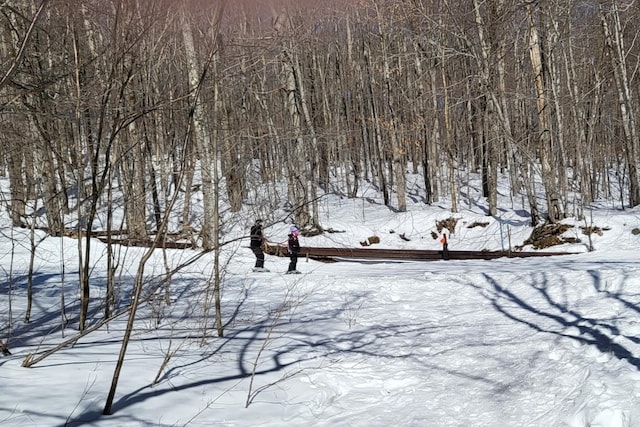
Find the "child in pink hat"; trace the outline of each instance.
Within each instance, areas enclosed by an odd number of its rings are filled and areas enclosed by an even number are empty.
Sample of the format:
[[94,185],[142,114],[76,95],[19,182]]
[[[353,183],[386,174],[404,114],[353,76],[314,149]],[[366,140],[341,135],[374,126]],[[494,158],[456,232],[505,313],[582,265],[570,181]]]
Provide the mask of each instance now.
[[297,262],[298,254],[300,250],[300,246],[298,238],[299,234],[298,228],[294,224],[290,228],[290,233],[288,236],[288,250],[290,259],[290,263],[286,274],[301,274],[297,269]]

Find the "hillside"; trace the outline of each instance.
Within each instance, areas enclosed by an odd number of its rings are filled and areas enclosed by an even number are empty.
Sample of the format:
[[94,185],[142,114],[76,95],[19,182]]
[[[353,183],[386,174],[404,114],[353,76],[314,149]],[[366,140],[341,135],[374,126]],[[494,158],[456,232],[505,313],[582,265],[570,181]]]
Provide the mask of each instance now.
[[[640,305],[638,210],[623,210],[600,205],[590,211],[588,223],[604,231],[591,234],[593,251],[589,252],[580,230],[585,220],[562,221],[576,226],[562,235],[582,241],[545,249],[581,253],[533,259],[504,259],[487,261],[379,262],[323,263],[300,259],[301,276],[284,276],[288,259],[268,256],[266,263],[271,273],[250,273],[254,260],[245,239],[230,239],[248,233],[244,225],[230,230],[222,254],[223,266],[222,307],[225,338],[215,337],[210,309],[211,255],[193,262],[172,277],[167,300],[159,294],[140,307],[111,416],[101,415],[121,344],[125,317],[120,317],[39,361],[31,369],[20,366],[31,355],[37,357],[77,334],[77,241],[67,238],[50,238],[36,231],[38,244],[34,260],[34,303],[29,324],[24,322],[30,247],[28,229],[9,229],[6,214],[2,214],[3,239],[0,250],[3,272],[0,306],[1,337],[12,354],[1,358],[3,391],[0,408],[0,426],[210,426],[433,426],[640,427],[638,376],[640,353],[638,309]],[[370,236],[380,236],[380,248],[438,248],[437,223],[450,217],[457,220],[450,242],[451,249],[499,249],[508,242],[527,250],[532,228],[521,208],[503,211],[500,220],[484,215],[480,197],[468,208],[452,214],[444,205],[411,204],[407,213],[396,213],[376,202],[376,196],[352,200],[330,194],[323,199],[322,225],[336,232],[301,238],[304,245],[351,247]],[[157,250],[145,270],[145,289],[150,290],[171,268],[192,260],[199,250]],[[96,240],[93,245],[91,323],[99,321],[106,280],[105,246]],[[117,275],[119,301],[127,302],[143,248],[123,248]],[[272,220],[266,231],[271,241],[282,242],[289,224]],[[60,305],[63,293],[68,324],[61,330]]]

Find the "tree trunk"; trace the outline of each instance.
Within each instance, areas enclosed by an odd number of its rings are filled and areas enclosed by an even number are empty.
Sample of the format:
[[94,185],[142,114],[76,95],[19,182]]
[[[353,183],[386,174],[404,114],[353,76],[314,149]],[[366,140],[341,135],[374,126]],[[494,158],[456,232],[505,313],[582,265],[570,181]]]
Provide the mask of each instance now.
[[[216,224],[214,208],[214,200],[217,196],[214,191],[214,156],[211,140],[206,123],[206,116],[200,99],[193,99],[194,107],[193,116],[189,119],[193,120],[193,132],[197,148],[197,153],[201,172],[203,200],[203,215],[201,229],[202,248],[208,250],[213,249],[214,228]],[[201,71],[195,47],[191,25],[185,14],[189,3],[185,0],[182,4],[181,26],[187,64],[187,74],[192,95],[199,84]]]
[[550,106],[547,100],[546,75],[544,70],[542,52],[542,43],[539,38],[537,26],[532,5],[527,3],[526,7],[529,23],[529,36],[530,58],[534,76],[534,85],[536,93],[536,98],[538,125],[538,142],[540,157],[542,179],[546,194],[549,222],[557,224],[563,217],[559,195],[557,191],[556,170],[556,165],[552,163],[554,149],[550,119]]
[[617,91],[619,111],[621,116],[626,158],[629,171],[629,203],[632,208],[640,204],[639,158],[640,152],[640,143],[637,130],[635,113],[632,101],[633,97],[627,70],[627,61],[628,53],[625,49],[623,31],[620,20],[618,2],[613,0],[608,12],[602,3],[599,8],[601,21],[607,47],[610,53],[611,62]]

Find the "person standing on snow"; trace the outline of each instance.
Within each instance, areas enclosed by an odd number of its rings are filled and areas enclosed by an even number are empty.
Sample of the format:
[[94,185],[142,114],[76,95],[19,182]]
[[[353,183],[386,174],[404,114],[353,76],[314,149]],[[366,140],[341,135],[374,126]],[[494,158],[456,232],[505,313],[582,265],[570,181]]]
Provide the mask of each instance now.
[[256,258],[255,267],[254,265],[253,271],[260,272],[265,272],[270,271],[264,268],[264,264],[265,258],[264,253],[262,250],[262,246],[264,239],[262,232],[262,226],[263,222],[262,219],[256,219],[256,220],[250,231],[250,247]]
[[447,236],[445,232],[440,240],[440,241],[442,244],[443,251],[442,252],[442,257],[444,260],[448,260],[449,258],[448,247]]
[[288,236],[288,250],[290,259],[290,263],[286,274],[301,274],[297,269],[297,262],[298,254],[300,250],[300,246],[298,238],[299,234],[299,231],[295,225],[290,226],[290,233]]

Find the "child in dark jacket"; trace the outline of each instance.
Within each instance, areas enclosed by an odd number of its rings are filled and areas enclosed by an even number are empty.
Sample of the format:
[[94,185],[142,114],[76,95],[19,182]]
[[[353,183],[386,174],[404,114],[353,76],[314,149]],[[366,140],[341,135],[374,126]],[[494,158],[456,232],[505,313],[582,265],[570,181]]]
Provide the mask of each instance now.
[[262,219],[256,219],[255,224],[251,227],[250,234],[250,247],[256,258],[255,265],[253,271],[258,272],[268,272],[269,270],[264,267],[265,256],[262,250],[262,246],[264,239],[262,229],[263,223]]
[[300,250],[300,246],[298,238],[299,231],[295,225],[290,227],[290,233],[288,236],[288,250],[290,259],[290,263],[286,274],[301,274],[297,269],[297,262],[298,254]]

